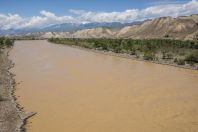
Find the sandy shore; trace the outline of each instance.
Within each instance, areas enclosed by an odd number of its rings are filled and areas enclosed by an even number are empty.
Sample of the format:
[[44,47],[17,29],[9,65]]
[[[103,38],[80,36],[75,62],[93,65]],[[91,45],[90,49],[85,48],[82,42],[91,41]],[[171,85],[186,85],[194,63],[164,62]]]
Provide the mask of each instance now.
[[19,104],[17,104],[16,99],[16,98],[14,95],[15,88],[16,84],[13,78],[14,76],[13,74],[9,72],[9,69],[13,67],[14,65],[11,60],[8,59],[8,54],[10,50],[11,49],[0,49],[0,92],[0,132],[18,132],[25,131],[25,127],[26,121],[29,117],[33,116],[35,113],[23,111]]

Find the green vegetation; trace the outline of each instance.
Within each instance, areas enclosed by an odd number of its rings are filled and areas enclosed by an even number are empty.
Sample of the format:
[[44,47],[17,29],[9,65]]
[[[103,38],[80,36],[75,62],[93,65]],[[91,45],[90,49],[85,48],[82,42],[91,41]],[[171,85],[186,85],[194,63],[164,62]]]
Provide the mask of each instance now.
[[58,38],[50,38],[48,41],[59,44],[63,44],[72,45],[78,46],[86,48],[99,50],[110,51],[117,53],[126,53],[138,58],[141,58],[146,60],[155,61],[171,62],[180,65],[186,65],[185,61],[188,64],[193,64],[198,63],[198,41],[186,41],[167,39],[141,39],[143,40],[135,39],[108,39],[102,38],[98,39],[92,38],[88,39],[66,38],[62,39]]
[[198,63],[198,51],[195,51],[191,53],[187,56],[186,55],[185,61],[187,61],[187,63],[191,64]]
[[2,37],[0,37],[0,48],[9,47],[13,45],[14,41],[8,38]]
[[176,64],[181,65],[185,65],[185,60],[183,59],[177,59],[177,57],[174,61]]
[[26,36],[25,36],[22,36],[18,37],[13,37],[14,40],[45,40],[38,37]]
[[[1,49],[5,49],[4,48],[12,46],[14,41],[8,38],[2,37],[0,37],[0,55],[4,54],[3,53],[3,50]],[[0,101],[5,101],[5,100],[2,96],[0,92]],[[0,62],[0,64],[4,61],[1,59]],[[0,82],[0,85],[3,85],[1,83],[3,82]],[[0,66],[2,66],[1,64]],[[2,80],[1,79],[1,81],[2,81]]]
[[152,61],[156,59],[155,54],[151,52],[146,52],[148,53],[144,53],[143,59],[145,60],[149,60]]

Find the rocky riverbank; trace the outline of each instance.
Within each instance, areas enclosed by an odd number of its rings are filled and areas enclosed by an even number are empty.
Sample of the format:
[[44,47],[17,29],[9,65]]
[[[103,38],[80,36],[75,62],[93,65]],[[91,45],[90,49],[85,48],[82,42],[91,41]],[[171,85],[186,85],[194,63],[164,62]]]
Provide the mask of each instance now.
[[25,129],[24,125],[26,124],[26,120],[30,117],[34,115],[35,113],[23,111],[21,107],[16,102],[16,98],[14,95],[15,86],[16,84],[13,78],[14,76],[13,74],[9,72],[9,69],[13,67],[14,65],[11,60],[9,60],[8,56],[10,49],[11,48],[7,48],[3,49],[0,49],[0,92],[0,132],[18,132],[25,131]]

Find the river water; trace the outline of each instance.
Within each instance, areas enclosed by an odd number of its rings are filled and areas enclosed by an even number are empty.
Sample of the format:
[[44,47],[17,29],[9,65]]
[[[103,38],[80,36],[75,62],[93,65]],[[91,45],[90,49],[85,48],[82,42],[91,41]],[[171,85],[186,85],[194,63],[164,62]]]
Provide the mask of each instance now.
[[16,65],[11,71],[16,74],[15,79],[18,84],[15,93],[18,103],[28,111],[37,112],[36,115],[28,120],[27,128],[28,132],[198,132],[198,71],[195,71],[145,62],[138,61],[95,53],[74,48],[62,45],[52,44],[42,40],[36,40],[32,41],[16,41],[14,46],[10,54],[10,57]]

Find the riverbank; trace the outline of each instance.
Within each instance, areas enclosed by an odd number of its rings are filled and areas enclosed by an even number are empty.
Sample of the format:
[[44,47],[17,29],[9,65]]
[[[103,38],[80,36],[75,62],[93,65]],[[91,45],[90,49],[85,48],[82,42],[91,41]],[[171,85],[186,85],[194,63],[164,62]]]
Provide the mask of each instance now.
[[16,101],[16,97],[14,95],[15,88],[16,84],[13,77],[15,76],[11,73],[9,71],[14,65],[12,61],[8,58],[10,49],[12,48],[5,48],[0,50],[0,92],[0,132],[20,132],[25,131],[25,125],[27,121],[27,119],[35,114],[36,113],[29,112],[25,112],[20,106]]
[[165,59],[165,60],[162,59],[158,60],[160,59],[155,60],[151,60],[147,59],[149,60],[144,59],[144,56],[143,55],[139,55],[138,58],[136,54],[132,55],[127,53],[116,53],[112,51],[110,51],[99,49],[84,47],[76,45],[73,43],[58,43],[48,40],[49,42],[57,44],[62,44],[68,46],[69,46],[83,50],[89,51],[97,53],[99,53],[107,55],[120,57],[139,61],[149,62],[157,64],[172,66],[180,68],[195,70],[198,70],[198,64],[196,63],[192,65],[190,64],[185,64],[179,65],[172,60]]
[[[167,62],[157,61],[153,61],[145,60],[141,58],[137,58],[134,56],[124,53],[125,54],[120,53],[116,53],[109,51],[105,51],[93,49],[89,49],[78,46],[70,46],[76,48],[83,50],[89,51],[97,53],[105,54],[106,55],[115,56],[128,59],[139,61],[149,62],[152,63],[164,65],[172,66],[180,68],[195,70],[198,70],[198,66],[194,67],[196,66],[191,67],[193,66],[187,65],[182,65],[172,64]],[[68,44],[67,46],[69,46]]]

